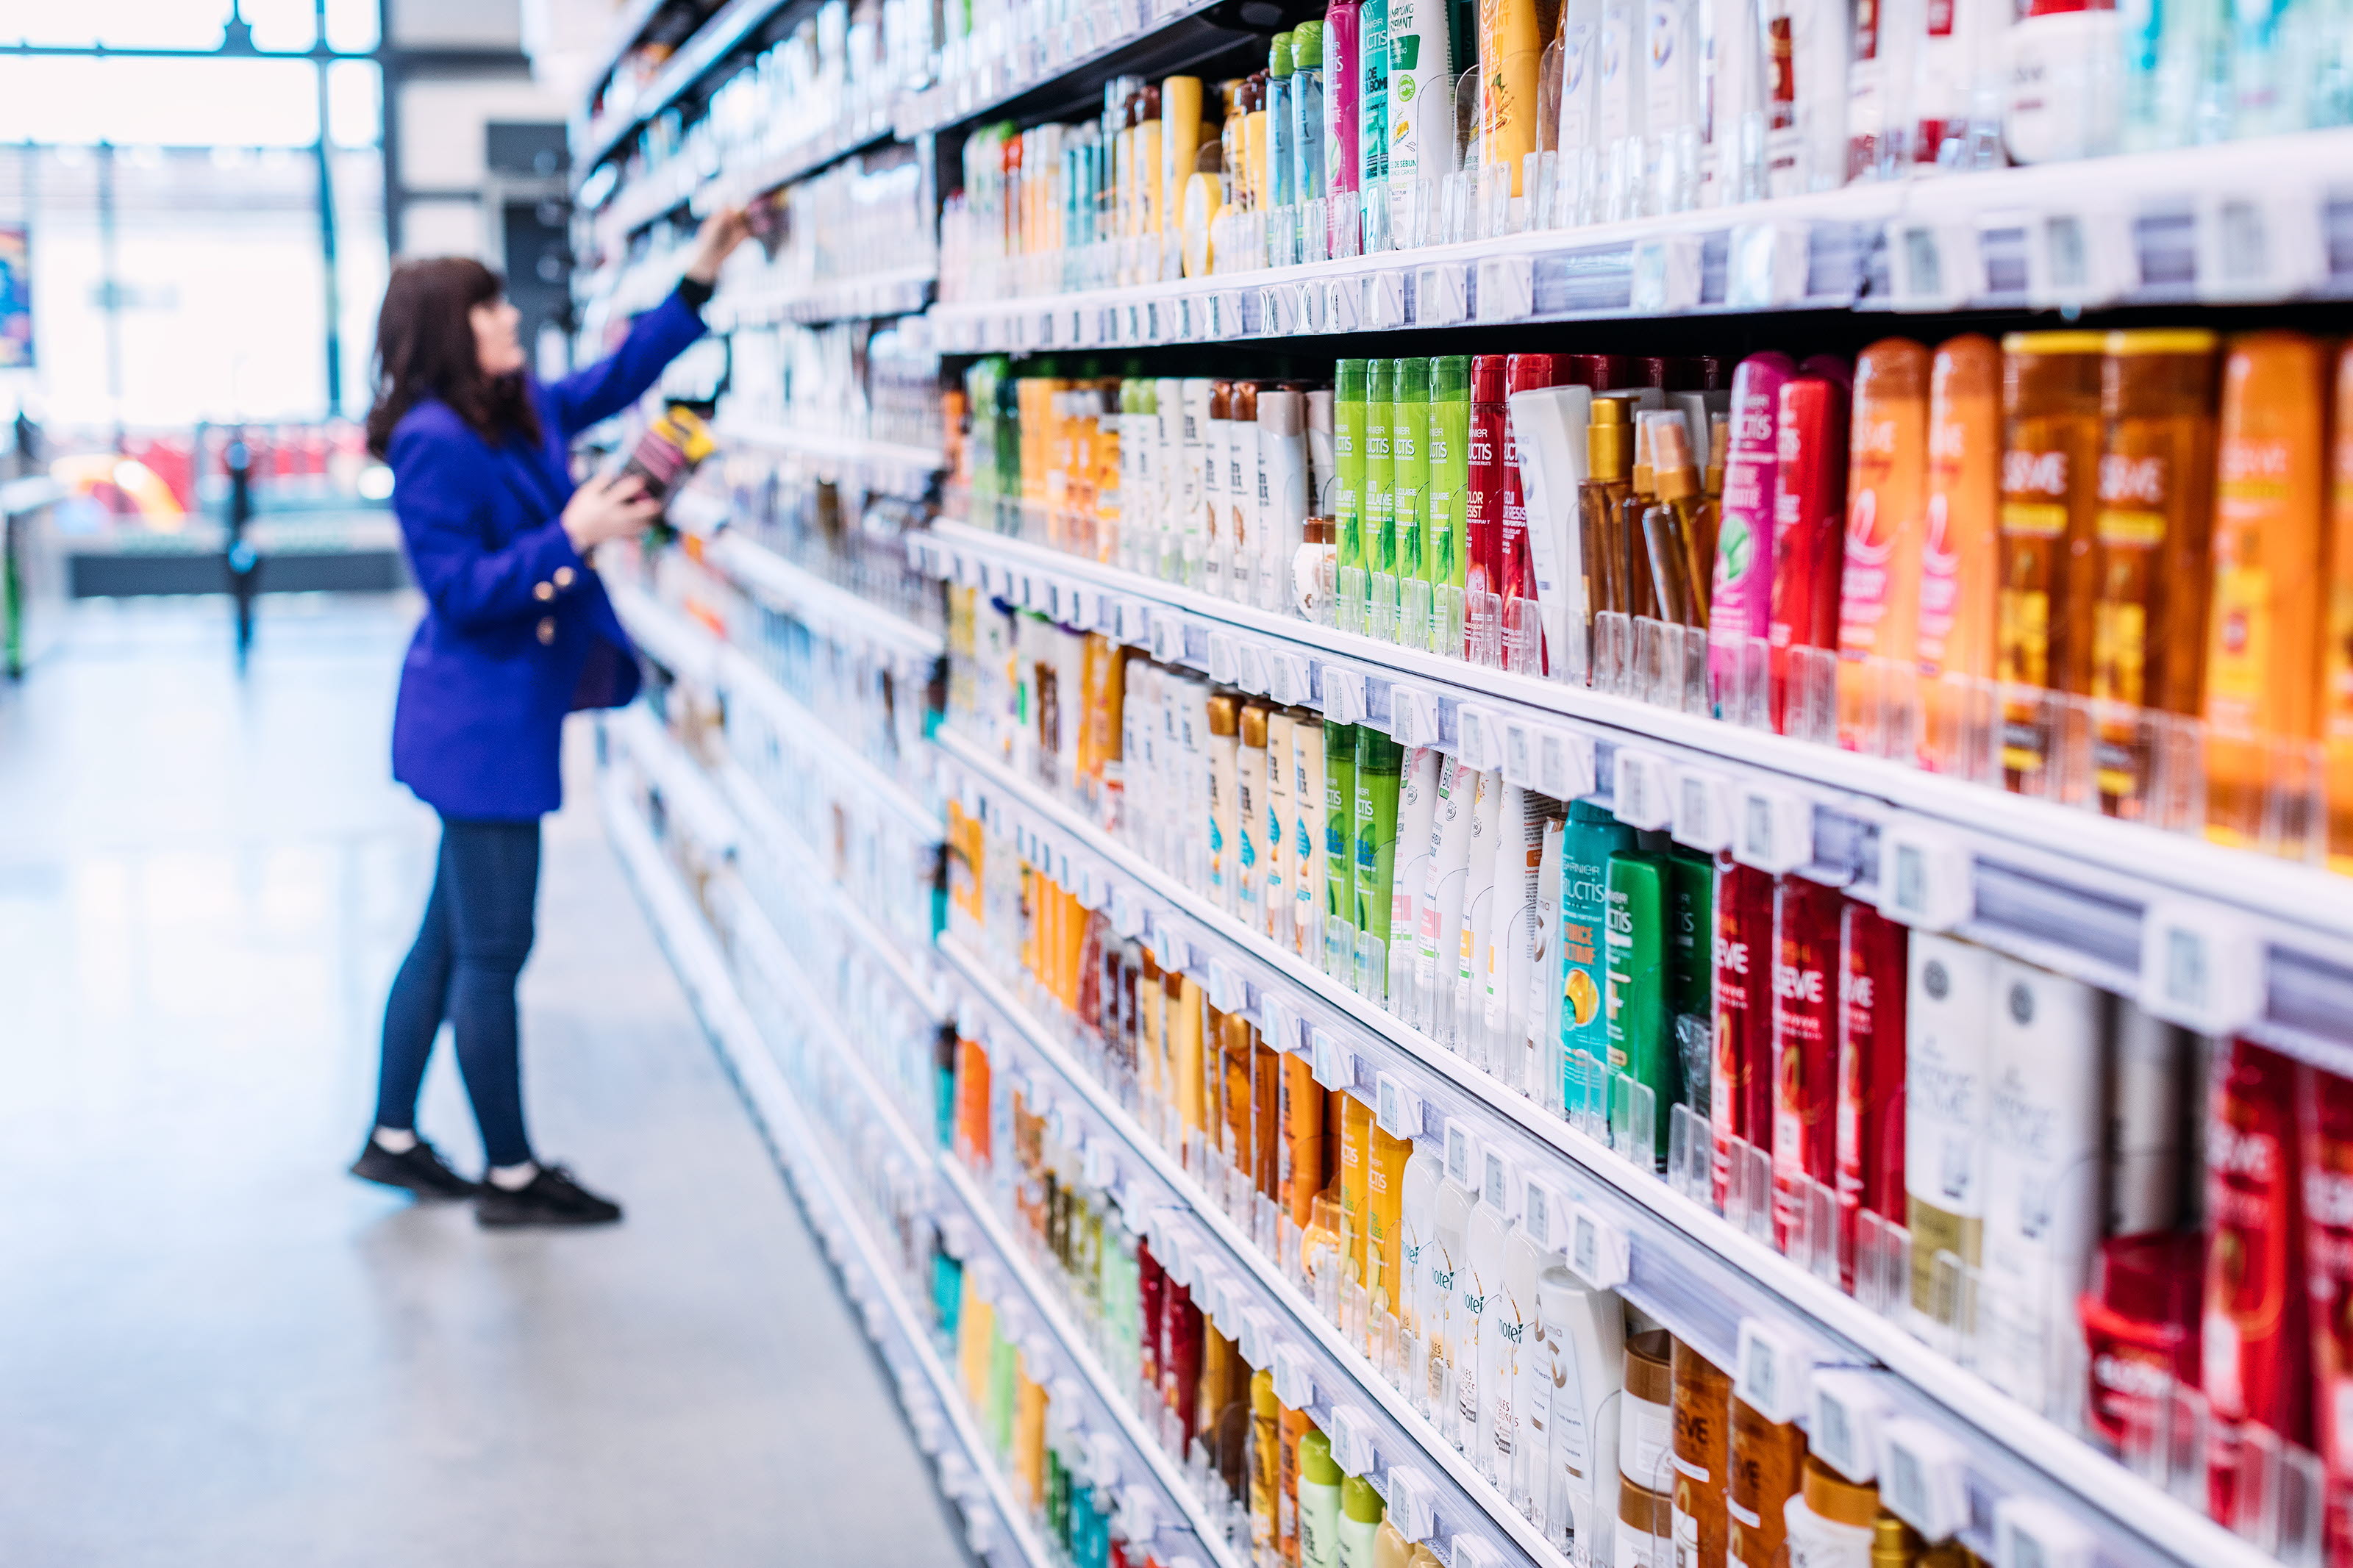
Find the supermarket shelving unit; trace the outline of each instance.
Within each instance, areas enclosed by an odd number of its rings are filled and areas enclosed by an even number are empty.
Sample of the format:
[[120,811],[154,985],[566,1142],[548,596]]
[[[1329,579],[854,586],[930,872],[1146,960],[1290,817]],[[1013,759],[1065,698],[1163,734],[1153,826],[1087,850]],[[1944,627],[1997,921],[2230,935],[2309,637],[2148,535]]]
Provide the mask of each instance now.
[[[913,566],[1255,693],[1444,750],[1552,797],[1590,799],[1688,845],[1838,886],[1914,928],[1947,931],[2097,985],[2205,1033],[2239,1033],[2337,1073],[2353,1074],[2353,882],[2326,872],[1831,748],[1344,634],[954,521],[909,536]],[[1331,353],[1375,332],[1800,312],[1886,315],[2287,304],[2353,297],[2353,131],[2337,130],[2156,155],[1879,184],[1736,207],[1128,287],[930,304],[933,341],[945,355],[1325,338]],[[938,735],[925,792],[843,752],[827,784],[937,835],[945,799],[1013,837],[1094,907],[1313,1065],[1318,1081],[1375,1102],[1392,1133],[1444,1138],[1451,1121],[1557,1190],[1560,1233],[1614,1256],[1620,1293],[1831,1446],[1824,1414],[1878,1450],[1884,1500],[1927,1533],[2011,1553],[2004,1563],[2258,1568],[2281,1558],[2019,1403],[1839,1286],[1210,905],[1043,787],[952,728]],[[1566,1568],[1566,1561],[1329,1317],[1228,1197],[1162,1145],[1072,1050],[1067,1025],[952,936],[919,952],[859,908],[737,765],[705,771],[648,717],[608,721],[611,750],[707,859],[765,856],[817,886],[828,911],[921,1004],[984,1037],[1210,1315],[1329,1433],[1345,1468],[1372,1478],[1406,1529],[1461,1568]],[[699,911],[623,788],[605,792],[616,837],[711,1030],[841,1264],[924,1424],[957,1460],[958,1494],[993,1547],[1036,1564],[1040,1549],[849,1193],[730,977],[744,966],[825,1007],[748,896],[721,871]],[[983,121],[1039,121],[1099,101],[1104,78],[1241,59],[1273,28],[1229,0],[1094,6],[1087,28],[1036,41],[1018,63],[952,59],[935,80],[902,82],[888,126],[845,125],[830,150],[612,200],[607,224],[775,186],[894,135],[937,157]],[[860,1062],[858,1041],[823,1019],[810,1029],[867,1096],[903,1160],[924,1170],[933,1220],[1012,1282],[1115,1447],[1137,1516],[1191,1531],[1198,1563],[1239,1568],[1248,1557],[1056,1293],[987,1191]],[[839,647],[936,658],[943,639],[731,531],[703,547],[707,566]],[[676,678],[779,726],[823,725],[744,654],[643,592],[614,593],[639,646]],[[739,426],[723,433],[739,450],[773,450],[884,495],[926,497],[948,463],[944,453],[813,430]],[[576,168],[587,171],[647,116],[691,89],[776,7],[775,0],[733,0],[685,46],[625,122],[575,125]],[[920,269],[713,306],[719,325],[894,315],[923,308],[934,279]]]

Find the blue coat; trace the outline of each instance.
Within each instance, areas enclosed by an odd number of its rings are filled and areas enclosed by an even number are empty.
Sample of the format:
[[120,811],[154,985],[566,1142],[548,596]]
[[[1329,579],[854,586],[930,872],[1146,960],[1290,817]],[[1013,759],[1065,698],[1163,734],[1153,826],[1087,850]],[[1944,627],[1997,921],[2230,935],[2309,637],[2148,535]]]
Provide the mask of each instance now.
[[443,816],[464,820],[531,820],[561,805],[560,739],[563,718],[575,709],[625,705],[641,683],[637,658],[596,573],[582,561],[559,521],[574,491],[566,455],[573,436],[633,404],[703,328],[695,311],[675,294],[635,320],[623,344],[609,357],[553,384],[528,384],[545,437],[536,447],[517,437],[488,444],[447,405],[428,398],[411,408],[393,430],[387,456],[395,480],[393,500],[411,572],[429,603],[405,657],[394,722],[393,776]]

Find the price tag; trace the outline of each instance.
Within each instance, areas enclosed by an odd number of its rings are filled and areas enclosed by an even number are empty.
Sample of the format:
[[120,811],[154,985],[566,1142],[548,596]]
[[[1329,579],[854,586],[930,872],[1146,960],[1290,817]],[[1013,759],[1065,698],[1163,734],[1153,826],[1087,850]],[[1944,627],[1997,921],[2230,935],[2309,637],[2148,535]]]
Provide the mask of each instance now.
[[1192,972],[1194,950],[1188,928],[1179,920],[1166,910],[1155,910],[1153,917],[1152,946],[1161,966],[1184,973]]
[[[1427,327],[1460,324],[1467,319],[1469,280],[1465,264],[1458,262],[1440,262],[1419,267],[1415,276],[1414,326]],[[1398,279],[1400,294],[1403,274],[1391,274]]]
[[2155,1016],[2210,1035],[2227,1035],[2255,1020],[2263,1011],[2267,973],[2265,945],[2252,921],[2238,911],[2192,900],[2164,900],[2150,903],[2143,916],[2139,996],[2141,1007]]
[[1210,1006],[1219,1013],[1229,1014],[1242,1010],[1247,1005],[1247,987],[1232,966],[1224,961],[1213,959],[1208,964],[1208,986]]
[[2038,1499],[2010,1497],[2000,1500],[1994,1507],[1995,1568],[2091,1568],[2095,1559],[2095,1541],[2091,1532],[2058,1507]]
[[1240,1333],[1239,1337],[1239,1349],[1244,1360],[1255,1369],[1264,1369],[1269,1365],[1274,1346],[1274,1330],[1271,1315],[1260,1307],[1244,1307],[1240,1313]]
[[1387,1515],[1409,1542],[1428,1542],[1434,1531],[1435,1487],[1430,1476],[1417,1466],[1393,1462],[1387,1472]]
[[1221,1269],[1204,1265],[1201,1270],[1207,1284],[1198,1293],[1205,1300],[1209,1315],[1221,1333],[1229,1339],[1237,1337],[1240,1326],[1237,1281],[1230,1275]]
[[1139,302],[1131,301],[1126,304],[1124,310],[1124,339],[1131,343],[1139,343],[1145,341],[1146,333],[1144,313]]
[[1274,1346],[1271,1357],[1277,1397],[1285,1407],[1303,1412],[1314,1404],[1314,1384],[1304,1350],[1299,1345],[1286,1343]]
[[1676,841],[1711,853],[1723,849],[1730,843],[1733,814],[1731,780],[1725,775],[1706,769],[1686,768],[1677,771],[1672,831]]
[[1733,848],[1736,859],[1776,875],[1785,874],[1810,862],[1813,857],[1813,813],[1811,802],[1796,792],[1775,784],[1745,781],[1739,788]]
[[1587,1205],[1579,1205],[1572,1212],[1568,1252],[1571,1268],[1594,1289],[1617,1289],[1626,1282],[1630,1269],[1630,1242],[1622,1226]]
[[1400,683],[1390,687],[1390,734],[1400,745],[1409,748],[1435,745],[1439,739],[1438,710],[1435,694]]
[[1309,663],[1304,656],[1276,650],[1268,653],[1268,692],[1274,701],[1284,706],[1306,705],[1312,695],[1312,679]]
[[1365,684],[1362,673],[1330,663],[1317,665],[1317,678],[1324,716],[1332,723],[1362,723],[1366,716]]
[[1248,641],[1238,641],[1239,669],[1238,683],[1243,689],[1253,694],[1263,695],[1269,693],[1271,683],[1267,649],[1261,645]]
[[1808,235],[1802,225],[1788,223],[1765,223],[1736,226],[1731,232],[1727,260],[1726,305],[1736,310],[1778,309],[1792,303],[1805,296]]
[[1590,736],[1545,728],[1537,731],[1539,787],[1544,794],[1563,801],[1588,797],[1597,790],[1596,748]]
[[2307,291],[2327,278],[2327,257],[2320,227],[2321,201],[2313,190],[2266,191],[2259,189],[2212,192],[2200,199],[2198,216],[2198,283],[2200,299],[2220,301],[2282,299]]
[[1371,1421],[1363,1411],[1353,1406],[1335,1403],[1330,1412],[1327,1432],[1334,1461],[1347,1476],[1363,1476],[1376,1468],[1377,1462]]
[[1735,1394],[1769,1421],[1778,1425],[1793,1421],[1806,1412],[1810,1359],[1788,1331],[1752,1316],[1740,1321],[1735,1366]]
[[1655,315],[1685,311],[1697,307],[1701,296],[1703,242],[1697,234],[1665,235],[1638,241],[1632,249],[1630,309],[1636,313]]
[[1288,1005],[1267,991],[1261,991],[1258,1005],[1261,1031],[1271,1049],[1286,1054],[1297,1054],[1303,1047],[1303,1038],[1295,1015]]
[[1974,914],[1973,858],[1964,846],[1944,827],[1920,818],[1898,815],[1882,823],[1879,832],[1877,908],[1889,919],[1922,930],[1939,932],[1949,931]]
[[2038,309],[2079,309],[2108,304],[2123,292],[2130,282],[2129,231],[2119,210],[2094,208],[2042,213],[2030,224],[2027,256],[2029,303]]
[[1917,1418],[1903,1418],[1888,1423],[1883,1432],[1881,1499],[1888,1508],[1934,1544],[1952,1538],[1968,1521],[1966,1451],[1957,1440]]
[[1214,297],[1214,321],[1216,335],[1220,338],[1231,338],[1244,335],[1248,330],[1244,311],[1244,295],[1239,289],[1219,291]]
[[1477,278],[1477,309],[1479,321],[1485,323],[1522,321],[1535,313],[1533,258],[1525,256],[1505,256],[1481,259]]
[[1977,291],[1981,272],[1974,227],[1904,218],[1889,225],[1886,231],[1891,300],[1897,310],[1943,312],[1962,307]]
[[1814,1456],[1854,1482],[1866,1483],[1875,1479],[1882,1445],[1882,1428],[1894,1413],[1883,1385],[1876,1374],[1858,1369],[1823,1369],[1811,1377],[1810,1446]]
[[1466,1534],[1455,1536],[1451,1541],[1450,1568],[1503,1568],[1504,1561],[1497,1548],[1491,1542],[1482,1538]]
[[1154,659],[1166,665],[1182,661],[1185,641],[1185,625],[1181,616],[1168,614],[1153,614],[1149,618],[1151,649]]
[[1144,911],[1131,888],[1120,884],[1110,889],[1111,920],[1114,929],[1124,941],[1140,939],[1145,929]]
[[1229,686],[1235,684],[1239,669],[1238,651],[1235,639],[1227,634],[1212,632],[1208,636],[1208,674],[1214,683]]
[[1277,285],[1261,287],[1258,292],[1260,331],[1262,335],[1291,336],[1297,329],[1290,310],[1292,293],[1288,288]]
[[1381,1073],[1377,1076],[1376,1120],[1380,1128],[1392,1138],[1409,1139],[1419,1134],[1421,1129],[1421,1106],[1419,1097],[1394,1074]]
[[1088,1141],[1083,1147],[1082,1163],[1082,1178],[1088,1186],[1099,1191],[1110,1191],[1119,1184],[1119,1165],[1115,1154],[1115,1145],[1106,1139],[1098,1137]]
[[1354,1053],[1324,1028],[1310,1029],[1312,1077],[1327,1090],[1352,1090],[1356,1081],[1356,1068]]
[[1363,285],[1359,277],[1348,277],[1328,280],[1324,287],[1324,297],[1321,316],[1325,332],[1352,333],[1361,330]]
[[1667,827],[1672,817],[1673,799],[1669,765],[1659,756],[1620,745],[1614,753],[1611,810],[1618,819],[1638,829],[1653,830]]
[[1541,1254],[1553,1254],[1565,1249],[1564,1239],[1555,1238],[1555,1223],[1573,1223],[1573,1211],[1552,1184],[1543,1176],[1531,1174],[1524,1181],[1521,1226]]
[[1504,721],[1503,767],[1506,783],[1526,789],[1541,789],[1536,772],[1538,741],[1532,726],[1519,721]]
[[1081,859],[1073,866],[1077,875],[1076,896],[1082,907],[1091,911],[1101,911],[1108,895],[1109,881],[1098,865],[1091,860]]
[[[1508,764],[1510,758],[1510,728],[1498,713],[1467,702],[1457,708],[1458,755],[1464,763],[1485,773],[1504,767],[1507,782],[1521,783],[1523,788],[1529,786],[1524,781],[1512,779]],[[1524,736],[1521,749],[1524,765],[1528,761]]]
[[1406,326],[1405,298],[1407,272],[1394,269],[1366,274],[1364,280],[1367,294],[1364,325],[1372,330],[1393,330]]
[[1454,1118],[1447,1118],[1444,1126],[1445,1172],[1448,1178],[1468,1192],[1477,1192],[1482,1167],[1479,1138],[1468,1123]]
[[1293,318],[1299,333],[1313,333],[1328,330],[1323,316],[1325,301],[1324,291],[1314,283],[1299,283],[1294,285]]

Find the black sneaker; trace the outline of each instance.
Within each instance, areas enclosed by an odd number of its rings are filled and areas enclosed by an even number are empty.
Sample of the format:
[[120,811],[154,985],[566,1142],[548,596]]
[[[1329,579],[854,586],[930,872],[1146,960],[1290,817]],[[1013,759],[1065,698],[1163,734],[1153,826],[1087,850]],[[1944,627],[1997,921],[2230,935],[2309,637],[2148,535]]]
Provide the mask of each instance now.
[[478,1185],[457,1173],[430,1143],[420,1137],[406,1152],[396,1153],[385,1148],[371,1135],[361,1155],[350,1168],[350,1173],[364,1180],[404,1189],[427,1200],[458,1200],[476,1195]]
[[487,1179],[477,1187],[476,1218],[484,1227],[511,1227],[538,1226],[586,1226],[615,1223],[622,1219],[622,1207],[581,1187],[566,1168],[559,1164],[542,1164],[529,1184],[518,1190],[508,1190]]

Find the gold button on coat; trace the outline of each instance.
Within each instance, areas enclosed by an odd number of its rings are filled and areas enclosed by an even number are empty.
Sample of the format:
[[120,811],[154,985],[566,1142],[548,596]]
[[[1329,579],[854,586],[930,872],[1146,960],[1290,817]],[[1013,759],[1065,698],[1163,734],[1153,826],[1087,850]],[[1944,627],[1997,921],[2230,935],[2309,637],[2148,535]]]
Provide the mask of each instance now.
[[550,645],[554,642],[556,633],[556,623],[553,617],[543,617],[538,622],[536,629],[538,638],[543,645]]
[[568,588],[575,579],[575,570],[568,566],[559,566],[554,571],[553,577],[554,584],[558,589]]
[[551,583],[543,581],[535,584],[533,591],[535,598],[543,602],[551,601],[554,595],[555,588]]

